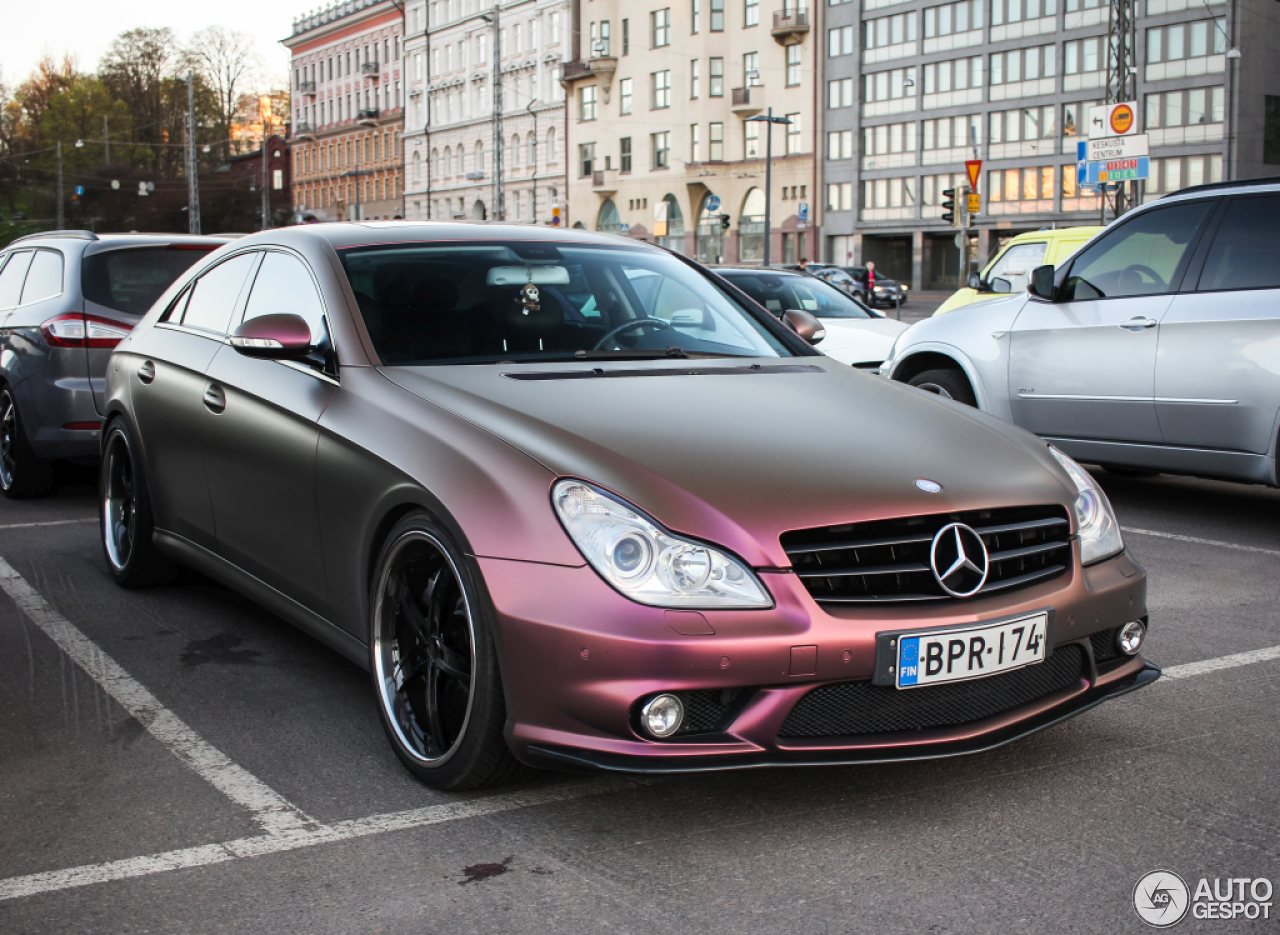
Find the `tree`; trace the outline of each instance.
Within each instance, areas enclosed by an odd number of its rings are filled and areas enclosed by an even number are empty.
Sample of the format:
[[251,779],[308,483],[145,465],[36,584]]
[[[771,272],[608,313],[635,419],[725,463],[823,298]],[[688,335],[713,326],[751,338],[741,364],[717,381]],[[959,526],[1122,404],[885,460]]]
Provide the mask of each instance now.
[[[173,91],[165,87],[166,80],[173,77],[175,37],[171,29],[136,28],[122,33],[113,40],[99,65],[99,75],[111,93],[124,102],[133,116],[134,141],[152,145],[152,162],[162,164],[166,161],[160,145],[165,142],[173,117],[165,111],[172,108]],[[180,109],[185,113],[185,96]]]
[[216,108],[218,124],[224,144],[223,159],[229,158],[232,123],[236,116],[241,94],[258,79],[262,70],[262,62],[254,47],[254,39],[247,34],[217,26],[210,26],[194,34],[184,53],[184,58],[192,69],[216,95]]

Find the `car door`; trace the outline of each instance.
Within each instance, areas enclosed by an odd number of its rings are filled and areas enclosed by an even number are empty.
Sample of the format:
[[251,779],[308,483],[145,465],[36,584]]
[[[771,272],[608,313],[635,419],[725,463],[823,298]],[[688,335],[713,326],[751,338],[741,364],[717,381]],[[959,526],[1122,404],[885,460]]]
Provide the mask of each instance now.
[[259,260],[256,253],[241,253],[212,267],[187,288],[167,311],[166,317],[141,335],[129,349],[137,365],[130,377],[132,409],[140,434],[156,526],[213,551],[217,545],[200,434],[205,407],[206,370],[223,343],[232,314],[237,311],[248,276]]
[[1141,212],[1117,225],[1073,260],[1054,303],[1035,299],[1025,303],[1010,332],[1009,382],[1014,422],[1042,436],[1158,443],[1162,440],[1154,399],[1155,363],[1159,324],[1171,302],[1215,202],[1214,198],[1178,203]]
[[[336,374],[309,364],[250,358],[224,343],[205,372],[205,410],[201,415],[204,456],[220,554],[227,560],[323,616],[327,603],[316,496],[317,421],[338,388]],[[248,295],[242,321],[270,314],[290,313],[302,316],[311,327],[313,343],[327,346],[329,339],[323,303],[313,275],[303,260],[287,252],[265,250]]]
[[1184,291],[1177,295],[1161,323],[1156,367],[1155,404],[1166,444],[1267,454],[1273,443],[1280,392],[1280,192],[1229,197],[1211,235],[1197,253],[1204,258],[1201,268],[1192,265]]

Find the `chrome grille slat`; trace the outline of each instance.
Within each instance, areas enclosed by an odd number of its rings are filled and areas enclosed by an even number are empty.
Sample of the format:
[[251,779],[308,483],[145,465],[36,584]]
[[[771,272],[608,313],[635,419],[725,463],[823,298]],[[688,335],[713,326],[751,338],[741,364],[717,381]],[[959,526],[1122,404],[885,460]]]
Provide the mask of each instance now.
[[1045,582],[1065,573],[1070,565],[1071,520],[1065,508],[1054,505],[955,512],[853,523],[783,533],[780,543],[791,561],[792,569],[816,601],[836,605],[879,603],[909,603],[958,600],[941,589],[930,566],[930,548],[936,532],[951,523],[964,523],[976,532],[989,552],[989,578],[975,598]]

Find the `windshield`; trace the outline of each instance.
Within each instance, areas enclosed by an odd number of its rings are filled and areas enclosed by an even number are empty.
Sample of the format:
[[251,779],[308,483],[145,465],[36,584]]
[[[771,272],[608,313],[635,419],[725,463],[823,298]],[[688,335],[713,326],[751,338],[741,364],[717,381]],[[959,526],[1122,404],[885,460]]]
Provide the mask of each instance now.
[[433,364],[702,356],[793,357],[784,344],[708,279],[674,257],[656,251],[600,246],[518,243],[408,244],[342,250],[340,256],[374,346],[383,364]]
[[82,291],[87,300],[114,310],[137,315],[144,315],[164,291],[184,272],[198,260],[207,255],[214,247],[179,247],[160,246],[111,250],[84,256],[82,267]]
[[787,310],[805,310],[820,318],[867,319],[883,317],[841,290],[820,279],[812,277],[764,272],[734,272],[724,271],[723,275],[772,313],[778,315]]

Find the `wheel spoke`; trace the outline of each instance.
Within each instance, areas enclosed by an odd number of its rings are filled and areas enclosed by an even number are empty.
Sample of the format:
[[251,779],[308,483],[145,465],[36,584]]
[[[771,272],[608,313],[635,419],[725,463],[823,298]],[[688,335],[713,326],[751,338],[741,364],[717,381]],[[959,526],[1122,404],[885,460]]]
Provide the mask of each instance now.
[[450,744],[446,736],[441,716],[439,700],[441,686],[436,667],[429,662],[425,667],[426,675],[426,684],[424,688],[424,706],[427,723],[425,727],[428,735],[435,744],[439,755],[449,750]]

